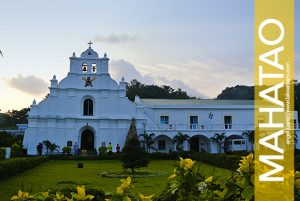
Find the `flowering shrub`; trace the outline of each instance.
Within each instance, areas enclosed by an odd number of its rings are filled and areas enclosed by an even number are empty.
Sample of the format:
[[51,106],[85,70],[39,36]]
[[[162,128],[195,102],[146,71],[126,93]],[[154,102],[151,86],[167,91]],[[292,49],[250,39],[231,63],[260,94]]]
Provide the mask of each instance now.
[[225,201],[234,200],[241,200],[250,201],[254,199],[253,180],[254,168],[253,159],[253,155],[252,153],[247,156],[242,158],[240,162],[238,170],[228,179],[224,182],[219,181],[218,178],[210,177],[206,178],[200,174],[196,165],[195,166],[195,162],[190,159],[184,159],[180,158],[180,160],[174,170],[174,174],[173,174],[168,178],[171,179],[169,193],[175,195],[177,201],[182,201],[187,200],[191,201],[202,200],[206,201],[213,200],[227,200]]
[[86,195],[84,186],[80,187],[77,187],[77,193],[72,192],[72,197],[70,198],[66,197],[62,194],[58,192],[54,194],[52,194],[49,192],[40,192],[36,194],[32,195],[31,195],[27,192],[23,192],[19,190],[18,194],[13,196],[11,199],[11,200],[16,201],[90,201],[95,197],[91,195]]

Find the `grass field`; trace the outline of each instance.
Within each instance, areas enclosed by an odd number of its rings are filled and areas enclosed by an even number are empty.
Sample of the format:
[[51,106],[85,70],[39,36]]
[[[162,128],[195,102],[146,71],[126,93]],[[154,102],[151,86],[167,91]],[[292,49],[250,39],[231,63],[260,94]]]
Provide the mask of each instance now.
[[[80,161],[84,163],[84,169],[77,168],[77,161],[68,161],[49,161],[29,170],[4,180],[0,180],[0,200],[3,201],[10,200],[11,195],[23,186],[25,190],[29,191],[31,188],[33,192],[42,191],[47,191],[47,189],[55,187],[74,186],[83,185],[87,188],[92,187],[101,189],[107,192],[115,192],[116,187],[120,185],[120,178],[104,178],[99,176],[98,174],[104,171],[122,171],[121,164],[119,161]],[[136,191],[146,194],[151,194],[155,193],[157,196],[161,192],[166,185],[168,180],[168,176],[162,176],[158,177],[138,178],[134,179]],[[148,167],[139,169],[142,171],[163,171],[169,174],[172,174],[174,167],[175,161],[167,160],[155,160],[150,162]],[[199,168],[203,175],[208,176],[213,175],[218,175],[225,179],[231,175],[231,171],[213,167],[202,163]]]

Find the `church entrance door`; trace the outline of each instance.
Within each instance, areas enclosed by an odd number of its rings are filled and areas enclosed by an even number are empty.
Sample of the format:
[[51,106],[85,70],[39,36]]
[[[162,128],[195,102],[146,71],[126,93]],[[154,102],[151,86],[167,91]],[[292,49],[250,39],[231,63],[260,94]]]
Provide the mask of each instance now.
[[196,137],[191,137],[190,140],[190,151],[192,151],[199,152],[200,148],[199,139],[196,135]]
[[94,148],[94,132],[92,130],[88,129],[87,129],[83,131],[81,135],[81,149],[84,150],[93,150]]

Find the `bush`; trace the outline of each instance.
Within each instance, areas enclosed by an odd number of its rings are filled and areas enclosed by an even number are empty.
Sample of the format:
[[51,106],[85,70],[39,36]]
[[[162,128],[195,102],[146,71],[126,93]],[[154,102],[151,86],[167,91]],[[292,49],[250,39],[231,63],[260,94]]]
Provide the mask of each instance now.
[[126,169],[130,168],[133,173],[136,168],[144,167],[147,167],[149,160],[147,156],[148,154],[145,150],[140,147],[140,144],[138,139],[135,121],[135,119],[132,119],[132,120],[125,143],[125,145],[121,155],[121,160],[123,163],[123,168]]
[[18,145],[20,144],[14,143],[11,148],[11,157],[19,157],[23,156],[23,150],[22,146]]
[[300,154],[298,154],[294,156],[295,164],[296,164],[300,163]]
[[6,149],[4,147],[0,147],[0,159],[5,159],[6,153]]
[[22,144],[23,139],[23,135],[15,135],[17,136],[12,135],[5,131],[1,131],[0,134],[0,147],[11,147],[14,143],[21,144]]
[[104,155],[107,151],[107,147],[103,146],[99,147],[98,150],[100,155]]
[[150,159],[161,160],[167,160],[171,159],[169,155],[170,154],[165,153],[158,152],[154,153],[149,154]]
[[239,167],[238,166],[241,157],[239,156],[234,155],[230,154],[215,154],[200,152],[192,152],[190,157],[195,160],[208,164],[222,168],[234,171],[235,170]]
[[69,155],[70,155],[71,151],[71,147],[69,146],[65,146],[65,148],[64,146],[62,150],[64,154]]
[[46,157],[28,157],[26,158],[17,158],[0,161],[0,179],[3,179],[14,175],[20,172],[22,172],[26,170],[36,166],[44,162],[49,159]]

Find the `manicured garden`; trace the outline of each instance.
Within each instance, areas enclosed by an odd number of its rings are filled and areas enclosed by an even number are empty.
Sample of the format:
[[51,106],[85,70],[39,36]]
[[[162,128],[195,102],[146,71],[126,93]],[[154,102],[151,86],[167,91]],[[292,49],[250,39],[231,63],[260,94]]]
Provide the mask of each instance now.
[[[61,188],[81,186],[84,185],[88,189],[98,189],[107,192],[115,193],[116,187],[120,185],[120,178],[105,178],[100,176],[101,172],[106,171],[122,171],[122,166],[120,161],[116,160],[96,160],[82,161],[85,168],[77,168],[77,160],[52,160],[41,164],[38,166],[3,180],[0,180],[0,200],[10,200],[11,196],[16,193],[18,189],[22,189],[27,192],[32,191],[32,192],[45,191],[52,188]],[[142,193],[159,195],[166,186],[168,181],[168,176],[174,173],[173,172],[175,161],[171,160],[151,160],[147,168],[141,168],[137,171],[142,171],[167,172],[166,176],[135,178],[135,190]],[[231,176],[233,172],[219,168],[215,168],[209,165],[204,164],[200,164],[200,172],[205,176],[218,175],[225,179]]]

